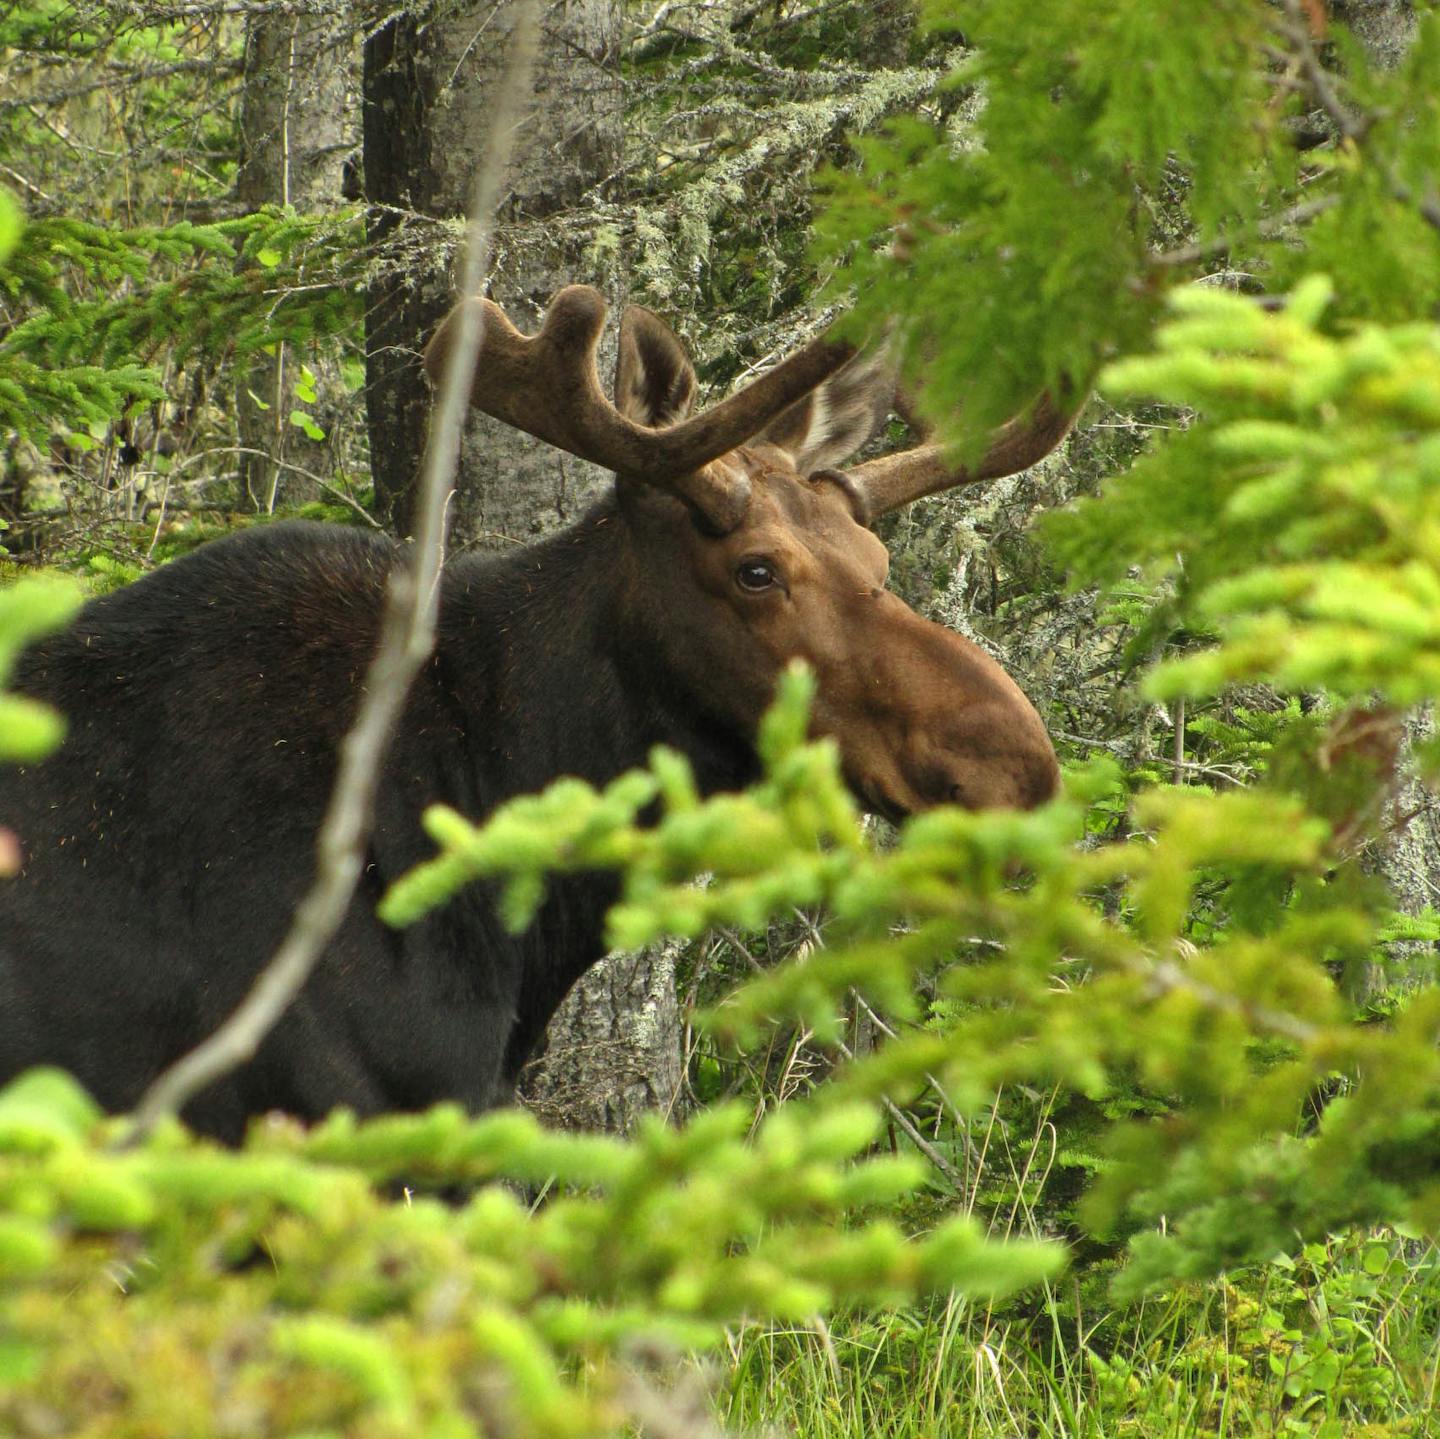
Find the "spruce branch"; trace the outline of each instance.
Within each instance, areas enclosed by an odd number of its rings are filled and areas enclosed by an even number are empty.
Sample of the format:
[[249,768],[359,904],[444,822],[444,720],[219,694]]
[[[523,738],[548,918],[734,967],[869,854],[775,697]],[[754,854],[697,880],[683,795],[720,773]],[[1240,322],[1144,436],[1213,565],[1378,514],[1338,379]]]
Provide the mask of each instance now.
[[[134,1144],[211,1083],[250,1059],[298,994],[351,903],[363,866],[381,762],[412,682],[433,649],[447,500],[456,465],[471,379],[482,344],[478,307],[466,307],[460,334],[442,382],[421,475],[414,546],[408,561],[394,565],[386,592],[379,645],[367,675],[359,711],[340,748],[339,767],[329,807],[317,839],[317,871],[312,885],[296,910],[291,929],[241,1005],[214,1034],[159,1076],[141,1098],[123,1143]],[[517,13],[509,63],[491,113],[489,138],[470,207],[461,292],[477,293],[487,268],[494,222],[518,117],[529,88],[538,48],[540,0],[527,0]]]
[[1291,1041],[1303,1048],[1314,1048],[1327,1038],[1322,1028],[1296,1016],[1237,994],[1220,990],[1193,977],[1176,961],[1171,959],[1155,959],[1149,965],[1134,960],[1126,966],[1130,973],[1144,980],[1150,999],[1177,992],[1184,994],[1209,1010],[1240,1018],[1251,1031],[1268,1033]]

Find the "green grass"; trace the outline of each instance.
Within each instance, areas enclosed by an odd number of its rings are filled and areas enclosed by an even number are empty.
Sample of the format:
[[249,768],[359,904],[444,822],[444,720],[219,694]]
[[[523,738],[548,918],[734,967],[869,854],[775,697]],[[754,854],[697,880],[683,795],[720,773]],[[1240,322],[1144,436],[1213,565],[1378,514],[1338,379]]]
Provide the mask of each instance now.
[[1378,1233],[1309,1246],[1299,1260],[1282,1260],[1121,1310],[1089,1298],[1078,1278],[1038,1297],[1028,1310],[991,1311],[952,1300],[929,1311],[847,1316],[843,1322],[798,1329],[758,1328],[737,1338],[715,1400],[721,1421],[731,1432],[792,1434],[801,1439],[1132,1439],[1246,1439],[1296,1435],[1325,1439],[1364,1439],[1440,1435],[1436,1329],[1440,1324],[1440,1250]]

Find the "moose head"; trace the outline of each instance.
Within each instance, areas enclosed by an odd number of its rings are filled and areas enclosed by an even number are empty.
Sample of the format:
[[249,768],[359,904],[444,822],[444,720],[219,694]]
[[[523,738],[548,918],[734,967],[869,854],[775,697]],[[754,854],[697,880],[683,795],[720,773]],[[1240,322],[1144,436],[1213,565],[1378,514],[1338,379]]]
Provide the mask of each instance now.
[[[997,430],[975,465],[956,469],[932,443],[841,470],[889,411],[894,382],[885,363],[822,337],[711,409],[691,414],[697,385],[694,367],[671,330],[649,310],[630,306],[622,317],[613,403],[603,394],[595,360],[607,308],[597,290],[574,285],[556,295],[537,335],[524,337],[491,300],[466,301],[483,308],[483,348],[470,393],[474,407],[617,474],[618,509],[626,531],[623,578],[632,603],[648,611],[662,664],[743,733],[752,734],[786,663],[803,658],[817,675],[814,728],[839,744],[847,782],[867,808],[894,819],[935,804],[1030,807],[1052,796],[1059,772],[1043,723],[1012,678],[976,644],[915,613],[885,588],[889,555],[870,527],[878,517],[924,495],[1029,468],[1059,443],[1074,416],[1041,397],[1028,415]],[[425,351],[426,372],[437,381],[453,347],[463,307],[455,307]]]

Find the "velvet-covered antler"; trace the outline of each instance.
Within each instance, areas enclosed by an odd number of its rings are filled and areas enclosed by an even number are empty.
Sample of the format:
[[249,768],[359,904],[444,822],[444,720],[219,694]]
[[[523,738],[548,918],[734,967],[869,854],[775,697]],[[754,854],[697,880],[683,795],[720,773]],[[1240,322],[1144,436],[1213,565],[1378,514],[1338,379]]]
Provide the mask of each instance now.
[[607,308],[603,297],[592,287],[575,285],[556,294],[537,335],[523,336],[494,301],[471,299],[451,311],[425,349],[425,368],[433,381],[442,372],[465,304],[484,306],[484,340],[471,391],[472,404],[484,412],[582,458],[598,463],[624,476],[672,491],[703,513],[715,528],[725,530],[738,523],[748,500],[748,482],[709,464],[757,434],[770,420],[844,364],[855,351],[848,345],[817,339],[727,399],[701,413],[664,428],[649,428],[624,416],[602,391],[595,360]]
[[868,523],[885,513],[923,497],[955,487],[1017,473],[1037,463],[1060,443],[1076,418],[1084,398],[1083,393],[1058,400],[1048,394],[1041,395],[1027,412],[995,430],[983,455],[971,465],[958,466],[948,459],[944,445],[928,444],[853,466],[844,472],[844,481],[862,522]]

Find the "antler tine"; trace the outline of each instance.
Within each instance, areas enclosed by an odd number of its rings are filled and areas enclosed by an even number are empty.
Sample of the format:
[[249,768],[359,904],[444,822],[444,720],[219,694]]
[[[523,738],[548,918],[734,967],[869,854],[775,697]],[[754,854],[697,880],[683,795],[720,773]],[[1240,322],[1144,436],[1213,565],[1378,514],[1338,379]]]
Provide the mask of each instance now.
[[[474,407],[571,453],[622,474],[674,492],[700,510],[714,526],[725,531],[738,524],[748,500],[748,484],[707,466],[754,435],[775,415],[816,386],[854,354],[852,346],[817,339],[719,405],[669,428],[651,429],[624,417],[602,391],[595,357],[608,306],[592,287],[577,285],[562,289],[554,298],[537,335],[523,336],[494,301],[474,299],[462,303],[484,307],[484,340],[470,395]],[[446,317],[427,347],[423,363],[432,382],[438,379],[457,332],[462,305]]]
[[1047,393],[1040,396],[1028,412],[997,428],[983,456],[971,466],[957,466],[947,458],[946,446],[929,444],[853,466],[846,473],[849,489],[862,503],[866,523],[890,511],[918,499],[948,489],[1017,473],[1035,464],[1058,445],[1073,424],[1085,397],[1068,395],[1059,400]]

